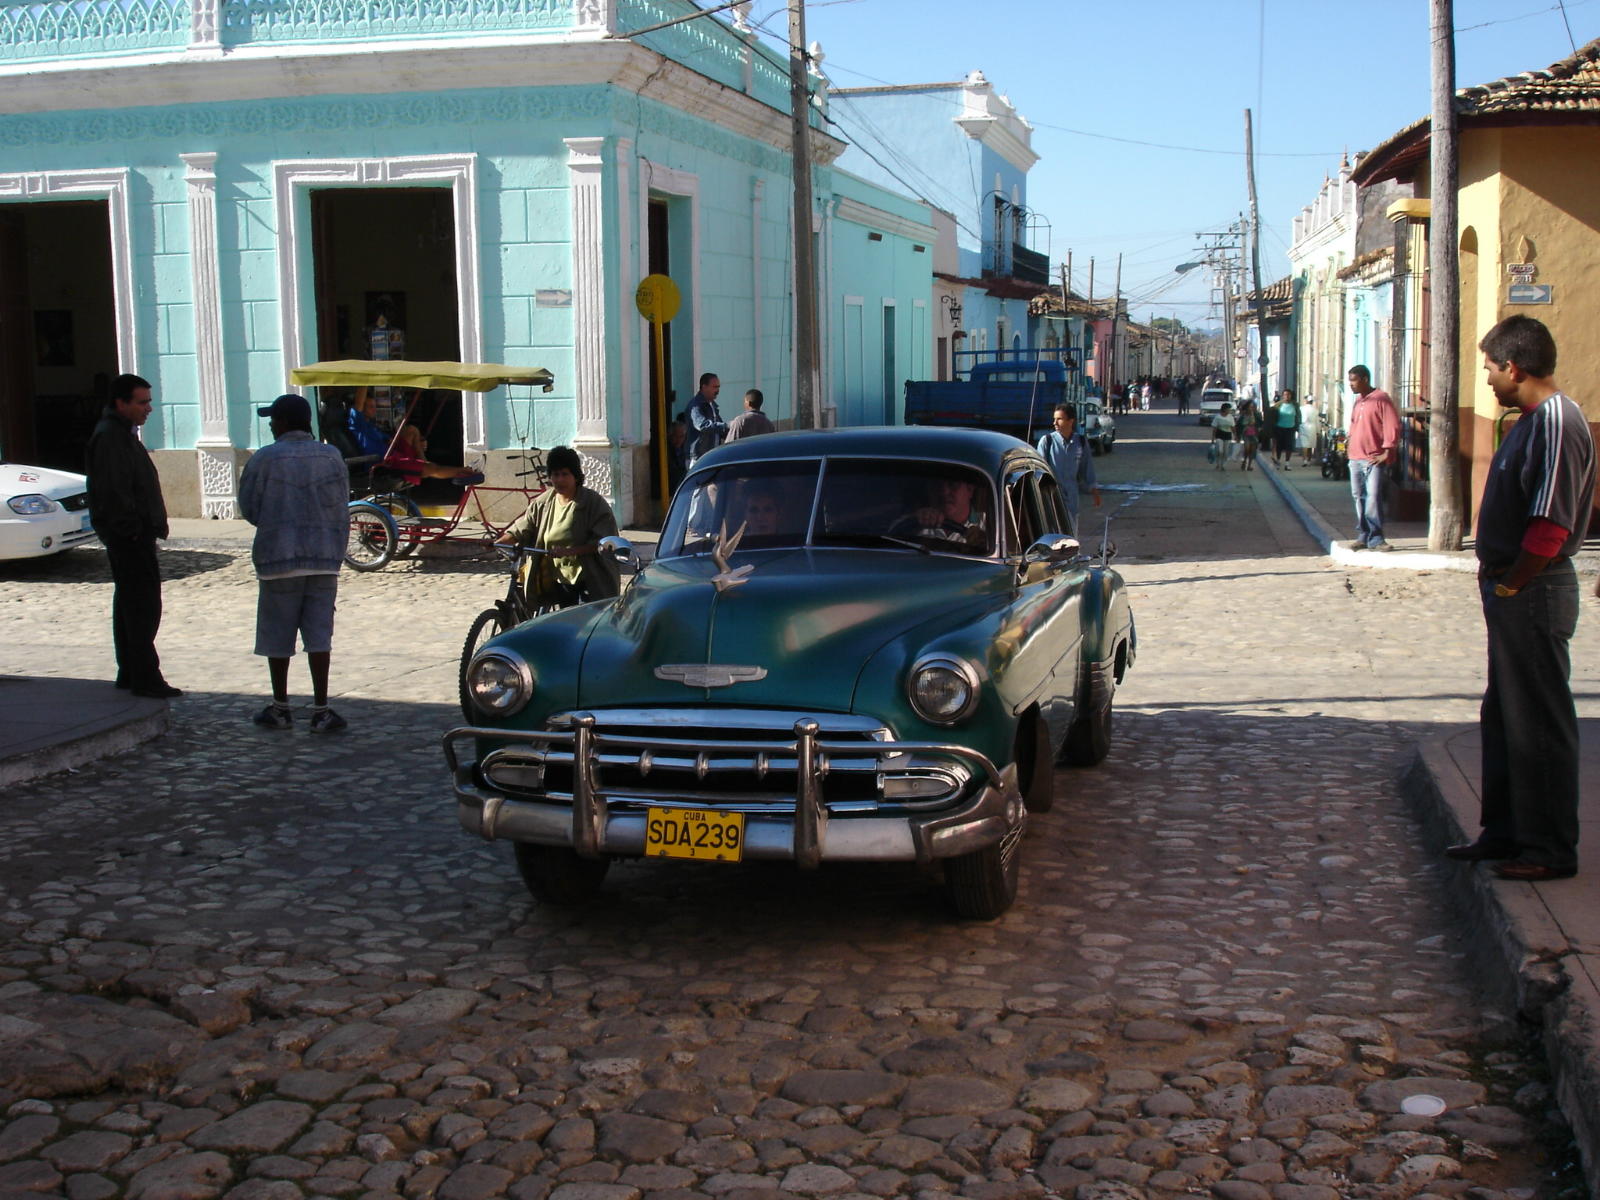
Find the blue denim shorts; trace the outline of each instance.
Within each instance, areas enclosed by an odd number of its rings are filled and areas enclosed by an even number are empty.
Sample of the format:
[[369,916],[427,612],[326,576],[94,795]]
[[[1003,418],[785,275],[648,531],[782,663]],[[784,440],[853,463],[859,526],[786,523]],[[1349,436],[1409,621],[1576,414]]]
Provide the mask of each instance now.
[[306,653],[329,652],[331,647],[338,576],[333,573],[258,580],[259,587],[255,655],[273,658],[294,657],[296,633],[300,633]]

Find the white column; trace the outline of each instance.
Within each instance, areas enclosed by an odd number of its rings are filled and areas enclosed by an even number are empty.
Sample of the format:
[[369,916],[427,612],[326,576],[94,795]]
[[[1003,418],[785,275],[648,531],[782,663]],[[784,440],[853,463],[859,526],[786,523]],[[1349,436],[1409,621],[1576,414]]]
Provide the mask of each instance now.
[[215,152],[180,154],[185,167],[196,357],[201,421],[196,447],[201,488],[201,516],[237,519],[236,457],[229,433],[223,355],[219,262],[217,236]]
[[617,32],[617,0],[577,0],[575,30],[596,33],[603,35]]
[[586,484],[616,503],[613,454],[607,424],[606,279],[604,265],[603,138],[564,138],[569,154],[569,186],[571,197],[574,387],[577,419],[576,449],[584,456]]
[[191,37],[187,48],[189,52],[220,53],[219,0],[191,0]]

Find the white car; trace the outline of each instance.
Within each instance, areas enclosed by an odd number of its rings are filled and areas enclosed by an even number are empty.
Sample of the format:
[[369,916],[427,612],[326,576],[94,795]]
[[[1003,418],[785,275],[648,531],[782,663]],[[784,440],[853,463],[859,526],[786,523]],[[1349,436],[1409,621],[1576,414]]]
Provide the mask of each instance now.
[[1110,453],[1116,435],[1115,421],[1099,399],[1089,397],[1081,403],[1080,429],[1094,454]]
[[85,476],[70,472],[3,462],[0,467],[0,561],[45,556],[96,539],[90,524]]
[[1223,405],[1227,404],[1235,411],[1238,407],[1238,396],[1231,386],[1216,384],[1208,384],[1202,392],[1198,408],[1199,424],[1210,425],[1212,421],[1220,412]]

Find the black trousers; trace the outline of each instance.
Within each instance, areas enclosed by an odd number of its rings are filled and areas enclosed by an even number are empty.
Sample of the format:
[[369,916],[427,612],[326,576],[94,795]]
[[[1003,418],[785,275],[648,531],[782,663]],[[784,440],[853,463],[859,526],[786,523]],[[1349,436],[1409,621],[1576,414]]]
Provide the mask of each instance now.
[[134,688],[153,686],[163,682],[155,641],[161,618],[161,580],[154,538],[129,539],[113,537],[103,537],[114,584],[112,623],[118,680]]
[[1576,868],[1578,835],[1579,729],[1570,686],[1569,641],[1575,630],[1579,606],[1576,573],[1570,561],[1553,563],[1513,597],[1494,596],[1495,579],[1479,581],[1488,635],[1488,681],[1481,708],[1483,837],[1487,840],[1517,845],[1522,860],[1560,868]]

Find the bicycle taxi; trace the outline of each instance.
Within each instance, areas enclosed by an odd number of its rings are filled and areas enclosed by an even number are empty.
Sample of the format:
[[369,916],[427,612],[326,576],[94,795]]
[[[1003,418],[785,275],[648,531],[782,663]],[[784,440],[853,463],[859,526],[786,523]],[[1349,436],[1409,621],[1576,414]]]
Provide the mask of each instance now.
[[318,409],[323,439],[341,449],[351,470],[350,532],[344,560],[356,571],[374,571],[411,554],[421,545],[439,542],[469,543],[487,548],[545,486],[542,452],[535,448],[523,450],[528,469],[516,472],[516,478],[534,476],[533,486],[488,486],[481,475],[462,467],[452,481],[461,486],[453,511],[444,516],[429,516],[409,493],[421,482],[423,461],[405,450],[404,433],[413,424],[422,392],[430,390],[486,393],[504,385],[554,390],[554,376],[543,368],[453,362],[336,360],[308,364],[291,370],[291,381],[300,387],[410,389],[411,397],[389,436],[384,454],[363,454],[351,440],[346,424],[348,410],[344,402],[319,391]]

